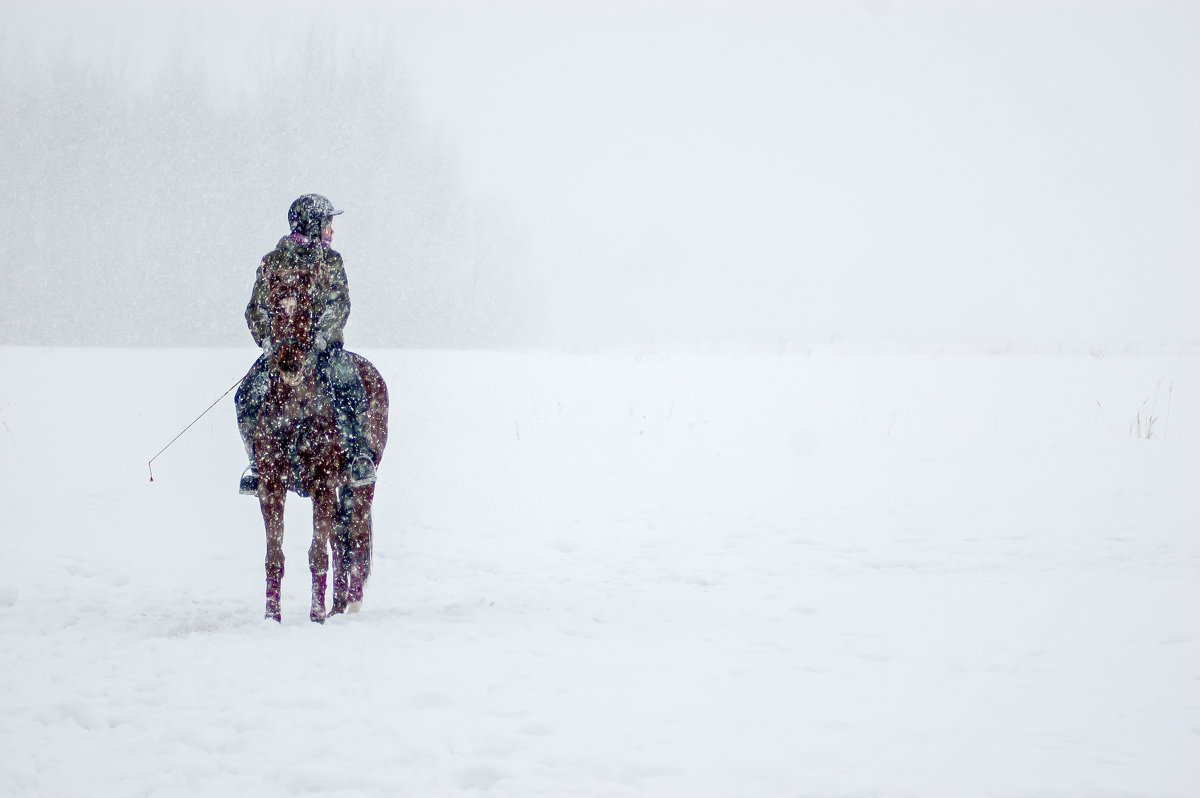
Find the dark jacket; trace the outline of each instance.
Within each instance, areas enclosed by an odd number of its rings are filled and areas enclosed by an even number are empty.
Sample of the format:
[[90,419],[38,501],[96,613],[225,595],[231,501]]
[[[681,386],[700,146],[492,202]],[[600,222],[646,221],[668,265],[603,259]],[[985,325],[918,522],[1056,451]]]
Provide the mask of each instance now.
[[[335,250],[327,249],[323,253],[324,261],[330,272],[330,287],[314,327],[314,335],[322,337],[328,345],[343,344],[343,330],[350,312],[350,303],[347,280],[341,256]],[[258,268],[252,295],[245,312],[246,322],[257,345],[261,346],[270,336],[270,324],[266,305],[267,287],[262,264]],[[313,259],[322,245],[310,243],[304,236],[289,235],[282,238],[274,250],[263,257],[263,262],[272,257],[285,257],[291,260]],[[321,308],[322,304],[318,298],[316,307]]]

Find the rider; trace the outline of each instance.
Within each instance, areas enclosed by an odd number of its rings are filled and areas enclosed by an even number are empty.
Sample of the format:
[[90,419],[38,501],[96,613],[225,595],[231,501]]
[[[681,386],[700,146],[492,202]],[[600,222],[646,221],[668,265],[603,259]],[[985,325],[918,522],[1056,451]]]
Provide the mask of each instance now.
[[[343,347],[343,332],[350,310],[348,283],[340,254],[330,248],[333,233],[332,222],[334,216],[341,214],[325,196],[306,194],[296,199],[289,208],[288,217],[291,233],[280,240],[274,252],[304,259],[318,247],[331,276],[328,294],[315,303],[314,336],[318,379],[333,401],[345,449],[350,458],[349,487],[360,487],[376,481],[374,462],[363,433],[362,420],[367,408],[367,398],[355,362]],[[238,421],[251,463],[240,480],[239,493],[257,496],[258,476],[252,442],[256,417],[269,388],[268,360],[271,346],[269,318],[266,305],[267,291],[264,269],[260,266],[245,317],[254,341],[265,350],[243,380],[235,396]]]

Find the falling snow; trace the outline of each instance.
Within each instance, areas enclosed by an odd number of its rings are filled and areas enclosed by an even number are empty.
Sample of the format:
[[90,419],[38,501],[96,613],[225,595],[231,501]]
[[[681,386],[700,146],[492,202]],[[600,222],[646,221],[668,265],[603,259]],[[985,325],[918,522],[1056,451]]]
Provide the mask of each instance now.
[[[955,354],[663,352],[593,355],[367,352],[392,386],[391,446],[381,468],[376,503],[376,565],[361,614],[308,622],[310,509],[295,497],[288,504],[283,627],[262,621],[264,537],[256,501],[235,493],[244,457],[226,400],[155,463],[156,482],[148,483],[144,460],[245,367],[253,351],[47,350],[0,348],[0,369],[24,379],[0,383],[4,572],[0,596],[0,795],[444,795],[705,796],[831,794],[962,796],[1088,795],[1189,796],[1200,781],[1200,496],[1197,492],[1200,371],[1195,355],[1092,356]],[[1130,436],[1128,424],[1144,405],[1160,419],[1150,440]],[[84,386],[94,412],[73,413]]]

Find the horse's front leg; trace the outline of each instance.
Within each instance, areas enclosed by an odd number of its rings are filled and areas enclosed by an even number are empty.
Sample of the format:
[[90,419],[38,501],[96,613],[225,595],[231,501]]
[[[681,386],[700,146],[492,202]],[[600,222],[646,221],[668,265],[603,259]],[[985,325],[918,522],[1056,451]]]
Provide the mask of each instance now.
[[284,573],[284,554],[283,549],[285,489],[282,480],[278,475],[260,472],[259,498],[266,531],[266,605],[265,618],[281,622],[281,584]]
[[326,616],[325,599],[329,558],[329,545],[332,532],[336,507],[336,494],[334,489],[323,486],[312,493],[313,511],[313,539],[309,553],[310,569],[312,577],[312,603],[310,611],[310,620],[323,624]]

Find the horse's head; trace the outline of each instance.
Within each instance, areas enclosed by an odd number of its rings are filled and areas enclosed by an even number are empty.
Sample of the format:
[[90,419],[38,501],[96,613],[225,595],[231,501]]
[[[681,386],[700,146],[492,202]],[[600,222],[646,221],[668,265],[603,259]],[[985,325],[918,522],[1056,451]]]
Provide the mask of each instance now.
[[270,367],[287,384],[296,386],[315,363],[315,334],[313,329],[317,316],[318,297],[324,297],[329,285],[329,271],[319,253],[301,252],[295,257],[271,258],[264,265],[267,288],[267,305],[272,343]]

